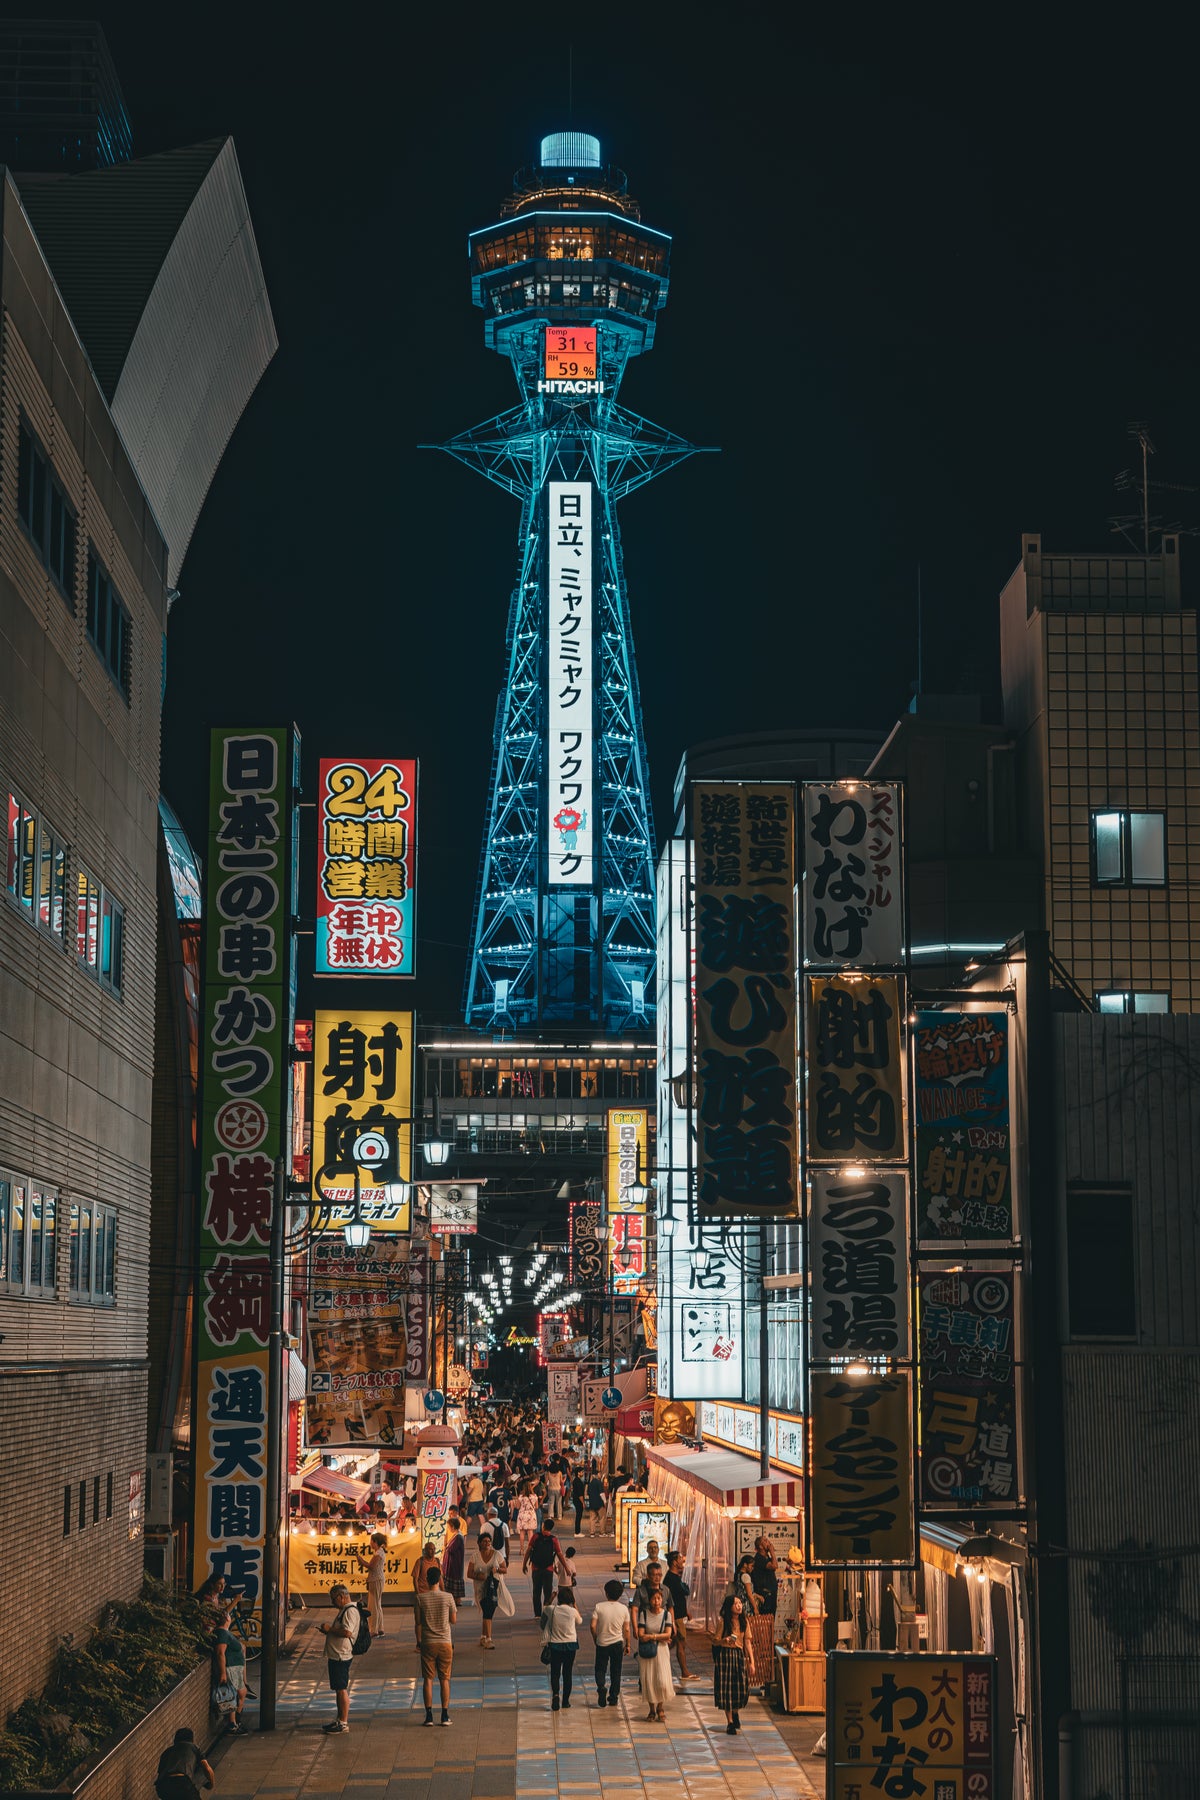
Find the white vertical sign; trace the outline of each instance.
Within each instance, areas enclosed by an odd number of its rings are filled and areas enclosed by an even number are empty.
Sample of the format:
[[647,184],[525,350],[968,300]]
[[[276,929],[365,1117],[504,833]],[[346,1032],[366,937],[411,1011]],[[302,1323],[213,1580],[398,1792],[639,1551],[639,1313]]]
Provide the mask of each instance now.
[[591,482],[549,482],[547,618],[548,739],[547,743],[549,880],[552,885],[590,885],[594,874],[593,593],[592,491]]

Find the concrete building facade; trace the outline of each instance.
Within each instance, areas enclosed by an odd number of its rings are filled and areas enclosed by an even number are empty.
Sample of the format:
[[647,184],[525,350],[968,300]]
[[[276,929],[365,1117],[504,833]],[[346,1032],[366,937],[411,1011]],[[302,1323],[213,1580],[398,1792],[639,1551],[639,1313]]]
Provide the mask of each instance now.
[[[142,1577],[141,1499],[145,1462],[147,1256],[150,1212],[150,1109],[154,1007],[161,662],[166,616],[167,548],[10,177],[2,187],[0,463],[0,789],[7,807],[6,872],[0,907],[0,1528],[5,1542],[38,1544],[40,1602],[0,1652],[0,1688],[10,1706],[40,1687],[60,1633],[83,1629],[106,1599],[135,1595]],[[9,1554],[0,1571],[0,1604],[11,1610],[26,1591],[28,1560]]]

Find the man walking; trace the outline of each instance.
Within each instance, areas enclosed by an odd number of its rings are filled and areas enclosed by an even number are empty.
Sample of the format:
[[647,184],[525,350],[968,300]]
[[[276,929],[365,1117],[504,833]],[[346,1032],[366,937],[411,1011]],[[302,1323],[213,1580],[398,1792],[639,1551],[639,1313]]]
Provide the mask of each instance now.
[[333,1625],[320,1624],[319,1628],[326,1638],[329,1686],[335,1697],[336,1717],[322,1728],[327,1736],[349,1731],[349,1678],[353,1655],[353,1646],[360,1628],[360,1612],[344,1583],[331,1589],[331,1601],[338,1610]]
[[457,1609],[453,1596],[441,1589],[440,1572],[436,1567],[428,1572],[424,1589],[415,1598],[417,1613],[425,1712],[424,1725],[433,1726],[432,1690],[435,1673],[440,1682],[441,1726],[450,1725],[449,1701],[453,1651],[451,1628],[457,1617]]
[[533,1616],[540,1619],[544,1608],[548,1604],[553,1587],[553,1573],[556,1567],[569,1579],[569,1570],[557,1539],[553,1533],[553,1523],[547,1515],[536,1535],[530,1541],[522,1566],[523,1572],[527,1572],[532,1562],[533,1569],[532,1590]]
[[480,1532],[487,1531],[491,1533],[494,1548],[498,1554],[507,1560],[508,1548],[508,1528],[499,1515],[495,1506],[489,1503],[486,1509]]
[[621,1601],[623,1583],[613,1578],[604,1585],[605,1599],[597,1603],[591,1616],[590,1627],[595,1646],[595,1676],[597,1688],[597,1702],[600,1707],[618,1705],[623,1657],[631,1652],[630,1615]]
[[669,1604],[675,1620],[674,1644],[678,1655],[681,1680],[691,1680],[686,1658],[689,1586],[683,1579],[683,1558],[681,1550],[672,1550],[667,1555],[667,1572],[662,1582],[669,1598]]

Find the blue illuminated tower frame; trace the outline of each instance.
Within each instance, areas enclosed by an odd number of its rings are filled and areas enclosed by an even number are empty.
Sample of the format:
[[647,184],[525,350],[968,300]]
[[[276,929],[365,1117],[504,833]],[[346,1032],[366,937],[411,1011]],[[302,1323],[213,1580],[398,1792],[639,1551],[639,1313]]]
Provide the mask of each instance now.
[[[619,170],[601,167],[598,140],[580,132],[544,138],[538,167],[520,174],[499,223],[470,236],[473,300],[485,311],[485,343],[511,359],[521,398],[517,407],[438,446],[520,499],[519,566],[508,615],[506,684],[497,706],[489,799],[465,998],[466,1023],[494,1030],[584,1026],[609,1034],[648,1029],[654,1023],[655,935],[654,843],[640,699],[616,510],[619,500],[699,449],[616,404],[627,361],[650,348],[667,291],[670,238],[643,225]],[[560,885],[561,844],[553,844],[548,738],[555,619],[550,600],[549,504],[558,483],[590,483],[592,562],[591,675],[595,810],[587,884]],[[546,328],[596,328],[595,367],[578,359],[560,365],[568,379],[549,378]]]

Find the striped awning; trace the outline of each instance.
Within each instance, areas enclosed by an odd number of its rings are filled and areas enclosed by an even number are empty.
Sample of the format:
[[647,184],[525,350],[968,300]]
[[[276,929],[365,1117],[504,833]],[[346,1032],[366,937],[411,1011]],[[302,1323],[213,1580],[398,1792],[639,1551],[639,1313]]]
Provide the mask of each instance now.
[[758,1459],[727,1450],[695,1451],[673,1446],[654,1446],[647,1449],[646,1455],[651,1468],[657,1466],[678,1477],[723,1506],[764,1510],[774,1507],[800,1507],[803,1503],[803,1483],[799,1478],[780,1471],[767,1481],[762,1481]]

